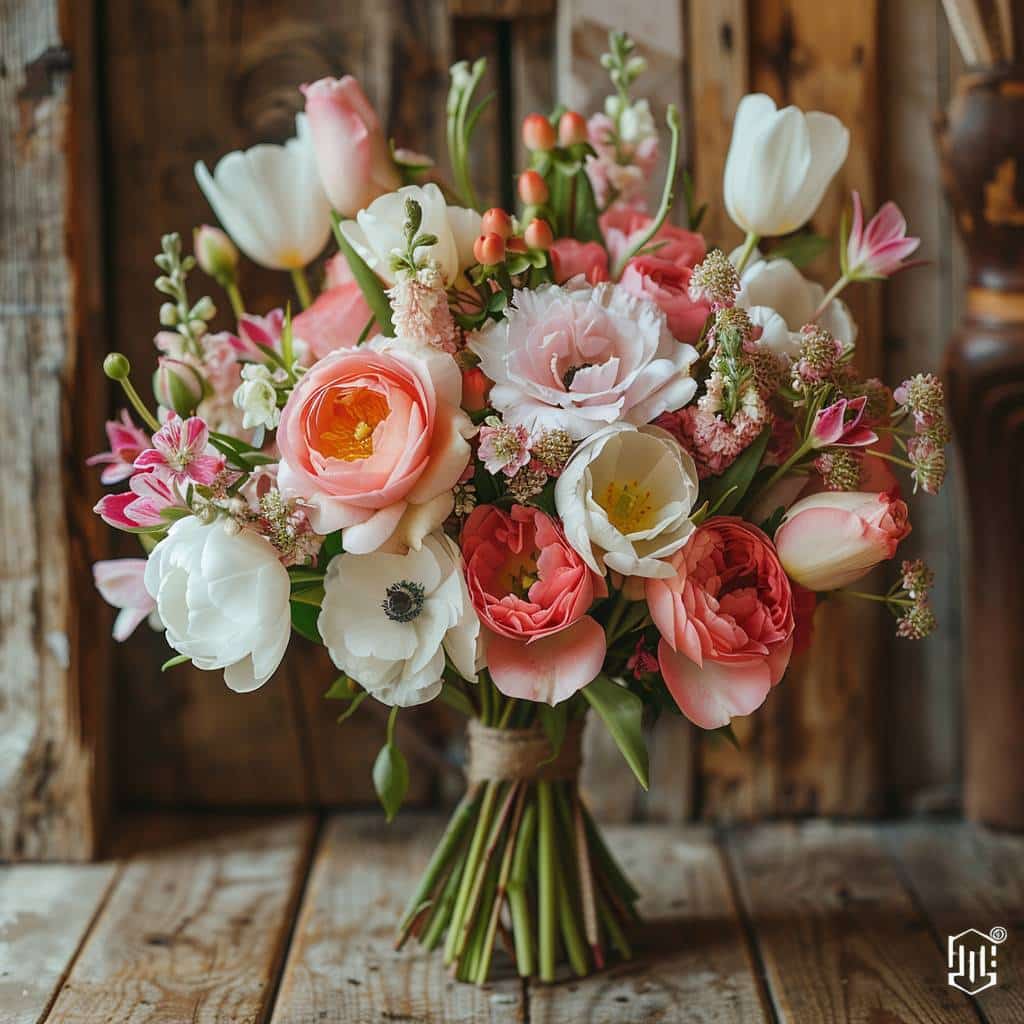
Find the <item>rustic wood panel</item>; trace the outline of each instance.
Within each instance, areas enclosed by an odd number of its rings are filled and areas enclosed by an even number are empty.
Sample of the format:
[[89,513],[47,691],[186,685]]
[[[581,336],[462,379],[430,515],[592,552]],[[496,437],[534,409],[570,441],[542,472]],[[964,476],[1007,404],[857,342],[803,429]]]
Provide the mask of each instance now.
[[400,953],[393,952],[394,930],[418,873],[425,867],[441,831],[439,820],[404,813],[389,827],[377,815],[333,817],[329,819],[317,853],[296,927],[271,1024],[305,1024],[312,1021],[376,1024],[380,1021],[429,1021],[445,1024],[470,1020],[503,1024],[524,1020],[522,987],[514,975],[481,988],[449,980],[440,953],[425,953],[412,942]]
[[841,1022],[870,1021],[913,1024],[972,1024],[978,1019],[967,998],[946,983],[945,951],[935,940],[899,878],[873,826],[838,826],[818,821],[802,826],[766,826],[729,835],[729,857],[764,967],[777,1017],[787,1021]]
[[0,857],[82,859],[94,853],[104,809],[103,718],[109,640],[90,584],[89,563],[104,552],[104,533],[86,512],[97,496],[82,467],[88,435],[99,434],[103,388],[98,367],[92,364],[100,303],[100,236],[96,228],[97,190],[92,92],[92,5],[8,0],[0,20],[0,136],[4,153],[0,178],[0,374],[5,386],[0,411],[2,491],[0,497],[0,816]]
[[[701,806],[705,816],[719,818],[755,818],[784,814],[870,815],[881,806],[882,792],[879,700],[885,683],[881,660],[883,618],[875,606],[836,599],[817,610],[815,649],[791,666],[786,678],[759,712],[735,725],[743,750],[723,744],[703,745]],[[851,129],[850,154],[824,199],[814,224],[833,237],[851,189],[858,188],[867,209],[876,207],[881,117],[878,88],[878,4],[874,2],[833,6],[814,0],[764,0],[750,7],[751,89],[770,93],[779,102],[835,113]],[[861,284],[844,294],[859,325],[858,352],[862,369],[876,373],[881,369],[881,294]],[[839,275],[835,247],[807,272],[829,284]]]
[[47,1019],[55,1024],[89,1024],[130,1019],[135,1024],[261,1020],[268,1007],[311,850],[314,828],[312,817],[241,819],[216,818],[144,819],[134,822],[124,845],[141,851],[131,856],[101,918],[87,940]]
[[1009,929],[1008,943],[998,950],[998,984],[975,998],[987,1021],[998,1022],[1024,1019],[1024,961],[1019,954],[1020,924],[1024,919],[1024,879],[1020,873],[1024,860],[1024,837],[997,833],[969,825],[912,823],[894,827],[885,833],[888,845],[898,858],[906,881],[932,924],[939,947],[945,950],[948,937],[972,928],[987,932],[998,925]]
[[699,828],[680,830],[650,826],[608,829],[608,842],[643,895],[638,908],[645,920],[636,938],[636,958],[600,974],[560,986],[531,985],[529,1005],[531,1024],[646,1024],[655,1020],[664,1024],[718,1024],[732,1020],[751,1024],[770,1020],[755,973],[718,848],[709,831]]
[[44,1018],[61,985],[85,935],[102,906],[117,873],[116,864],[98,865],[38,865],[9,867],[0,874],[0,1004],[6,1024],[35,1024]]

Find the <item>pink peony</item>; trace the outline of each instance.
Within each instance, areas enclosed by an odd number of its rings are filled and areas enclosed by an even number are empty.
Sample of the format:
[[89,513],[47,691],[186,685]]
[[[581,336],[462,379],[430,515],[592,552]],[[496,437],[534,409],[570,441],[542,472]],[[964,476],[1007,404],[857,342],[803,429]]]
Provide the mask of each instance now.
[[802,498],[789,509],[775,536],[779,557],[787,572],[797,583],[814,591],[826,591],[845,586],[861,578],[880,562],[893,557],[899,544],[910,532],[907,505],[890,493],[826,491]]
[[696,349],[673,339],[662,313],[649,302],[638,300],[620,287],[604,282],[595,286],[569,289],[554,286],[516,292],[506,320],[493,323],[470,338],[469,347],[480,359],[481,370],[494,382],[490,401],[508,423],[523,423],[531,433],[546,429],[566,430],[574,440],[582,439],[612,422],[623,421],[636,425],[646,424],[665,411],[686,405],[697,388],[688,371],[697,356]]
[[[319,359],[337,349],[355,347],[370,321],[371,312],[358,285],[352,280],[329,288],[320,294],[311,306],[293,318],[293,335],[305,342],[315,358]],[[367,334],[377,333],[373,326]]]
[[696,342],[711,311],[709,305],[702,301],[693,301],[689,295],[690,276],[692,271],[657,255],[633,257],[627,264],[621,277],[620,285],[636,297],[651,300],[665,313],[670,330],[678,341],[690,343]]
[[794,618],[791,586],[770,539],[763,532],[737,517],[714,517],[696,529],[688,544],[670,559],[677,572],[673,578],[647,580],[646,593],[651,616],[662,636],[657,654],[665,683],[682,712],[697,725],[708,730],[727,725],[733,716],[750,714],[762,704],[771,688],[783,677],[793,646]]
[[379,118],[356,79],[347,75],[340,79],[326,78],[302,86],[321,181],[333,207],[345,217],[353,217],[378,197],[399,187],[402,181],[392,159]]
[[568,543],[558,523],[539,509],[514,504],[508,513],[493,505],[475,507],[463,527],[462,540],[466,579],[473,604],[487,632],[487,665],[496,686],[508,696],[557,704],[591,682],[601,670],[606,651],[604,630],[587,612],[595,599],[607,595],[603,578],[591,571]]
[[90,457],[85,461],[87,465],[105,465],[100,477],[102,484],[114,484],[130,477],[134,471],[134,462],[141,452],[150,447],[150,440],[147,434],[133,423],[127,410],[121,410],[119,420],[107,421],[105,428],[110,450]]
[[451,357],[428,349],[415,349],[380,338],[359,348],[337,350],[315,364],[301,379],[283,408],[276,437],[281,456],[279,482],[283,494],[309,502],[312,526],[321,535],[343,529],[345,550],[361,554],[376,550],[388,540],[418,548],[424,536],[439,526],[452,511],[452,489],[469,461],[471,424],[460,408],[461,374]]
[[114,639],[119,642],[126,640],[135,630],[156,608],[156,603],[145,588],[144,577],[147,560],[138,558],[123,558],[96,562],[92,567],[95,585],[106,602],[121,611],[116,618],[112,633]]
[[590,285],[609,280],[608,256],[603,246],[595,242],[580,242],[571,238],[560,238],[555,240],[550,249],[551,264],[556,283],[561,284],[579,275],[583,276]]
[[197,416],[182,420],[173,412],[159,431],[153,435],[152,446],[141,453],[135,461],[135,469],[146,471],[153,470],[159,477],[181,484],[196,484],[209,487],[225,467],[225,457],[209,447],[209,431],[205,422]]
[[[600,223],[612,265],[616,264],[636,241],[639,235],[649,227],[653,218],[643,213],[627,208],[614,208],[601,216]],[[706,245],[703,235],[666,223],[655,234],[650,244],[660,246],[651,254],[682,267],[692,268],[702,261],[706,253]]]

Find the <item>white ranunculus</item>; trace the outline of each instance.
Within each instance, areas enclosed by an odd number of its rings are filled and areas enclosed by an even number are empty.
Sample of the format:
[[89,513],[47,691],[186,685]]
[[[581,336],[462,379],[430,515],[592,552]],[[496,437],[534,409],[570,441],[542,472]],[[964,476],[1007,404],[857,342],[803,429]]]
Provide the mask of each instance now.
[[763,237],[779,236],[795,230],[808,221],[819,205],[830,182],[846,158],[849,144],[849,132],[835,116],[815,111],[805,113],[793,105],[777,110],[774,100],[763,94],[746,95],[738,104],[724,175],[724,200],[729,217],[744,231]]
[[436,261],[446,287],[452,287],[461,272],[473,263],[473,244],[481,229],[481,216],[474,210],[447,205],[440,189],[436,184],[430,183],[424,186],[406,186],[378,198],[358,213],[355,220],[346,220],[341,225],[346,239],[368,266],[387,284],[394,284],[395,278],[390,266],[390,258],[395,251],[405,251],[404,226],[406,219],[406,200],[413,199],[420,205],[422,212],[421,233],[435,235],[439,241],[429,247],[417,249],[417,257]]
[[555,504],[569,542],[594,571],[614,570],[628,577],[669,578],[676,572],[665,559],[685,545],[695,528],[689,517],[698,494],[699,480],[693,460],[668,432],[653,426],[634,427],[620,422],[596,432],[583,442],[572,455],[555,485]]
[[263,538],[251,532],[232,530],[233,524],[221,519],[206,525],[193,515],[177,521],[151,553],[145,572],[145,586],[155,601],[171,647],[190,658],[197,668],[205,670],[224,669],[224,681],[233,691],[252,691],[267,681],[281,663],[290,637],[289,578],[274,548]]
[[460,675],[475,682],[479,622],[472,606],[461,567],[461,557],[457,546],[440,531],[426,538],[420,548],[403,555],[378,552],[369,555],[339,554],[330,563],[324,585],[325,595],[318,621],[319,631],[335,665],[386,705],[408,707],[432,700],[441,690],[446,653]]
[[[812,319],[825,295],[825,289],[819,284],[806,278],[792,262],[783,258],[765,260],[756,256],[747,267],[741,277],[741,289],[736,298],[736,305],[748,310],[753,323],[763,328],[762,342],[778,355],[794,358],[798,355],[800,344],[800,329]],[[839,298],[831,300],[817,321],[846,346],[854,345],[857,335],[857,326],[846,304]],[[735,261],[738,250],[730,257]]]
[[296,117],[297,136],[283,145],[259,144],[245,151],[233,151],[219,160],[212,175],[201,160],[195,164],[195,173],[198,183],[225,230],[250,259],[263,266],[278,270],[299,269],[311,262],[323,250],[331,230],[330,205],[320,180],[305,114]]
[[233,404],[244,412],[243,429],[262,427],[275,430],[280,420],[280,411],[277,405],[277,394],[272,373],[266,365],[255,363],[246,363],[241,370],[242,382],[235,391],[233,397]]

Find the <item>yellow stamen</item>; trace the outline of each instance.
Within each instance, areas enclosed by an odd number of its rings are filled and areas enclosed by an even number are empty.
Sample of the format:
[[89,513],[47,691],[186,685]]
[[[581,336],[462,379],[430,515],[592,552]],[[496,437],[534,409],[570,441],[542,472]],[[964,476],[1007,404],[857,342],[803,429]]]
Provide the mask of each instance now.
[[639,490],[639,481],[634,480],[621,483],[617,482],[609,483],[601,496],[597,498],[598,502],[605,511],[611,524],[624,535],[648,529],[654,524],[654,507],[651,501],[651,490]]
[[373,454],[373,435],[375,428],[390,414],[390,408],[385,398],[377,392],[366,388],[356,388],[340,391],[334,396],[330,404],[321,415],[319,425],[319,449],[323,455],[348,461],[353,461],[366,458]]

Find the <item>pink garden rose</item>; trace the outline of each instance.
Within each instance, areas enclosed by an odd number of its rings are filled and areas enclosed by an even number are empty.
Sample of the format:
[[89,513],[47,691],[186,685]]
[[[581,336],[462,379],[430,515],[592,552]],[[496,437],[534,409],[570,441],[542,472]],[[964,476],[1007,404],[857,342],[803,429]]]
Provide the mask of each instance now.
[[[616,264],[635,242],[640,234],[648,228],[652,220],[647,214],[628,208],[615,207],[601,216],[600,223],[612,265]],[[702,261],[706,253],[706,245],[703,235],[666,223],[657,231],[650,244],[663,243],[652,255],[683,267],[692,268]]]
[[662,313],[654,306],[607,282],[595,286],[567,289],[556,286],[516,291],[506,319],[493,323],[471,337],[467,345],[480,359],[480,368],[494,383],[489,400],[506,423],[522,423],[529,430],[564,429],[577,441],[618,420],[642,426],[667,410],[685,406],[697,388],[688,371],[697,356],[695,348],[674,340]]
[[697,528],[687,545],[670,558],[677,574],[669,579],[648,579],[645,586],[651,617],[662,635],[657,656],[666,685],[683,714],[701,728],[712,729],[727,725],[733,716],[750,714],[759,707],[786,670],[793,645],[794,619],[791,585],[769,538],[757,528],[736,517],[713,517]]
[[788,574],[801,585],[815,591],[826,591],[845,586],[861,578],[880,562],[893,557],[899,544],[911,531],[906,504],[892,493],[825,491],[802,498],[789,509],[775,536],[779,557]]
[[[294,335],[306,343],[315,358],[319,359],[338,348],[354,348],[370,320],[371,312],[358,285],[353,279],[329,288],[320,294],[310,307],[294,317],[293,324]],[[372,327],[367,337],[377,332]]]
[[312,528],[321,535],[342,529],[345,550],[361,555],[375,550],[387,542],[419,548],[422,538],[442,524],[453,508],[451,490],[469,461],[472,424],[460,409],[461,375],[453,359],[432,349],[407,346],[380,337],[358,348],[337,350],[316,363],[301,379],[283,408],[276,437],[281,456],[278,480],[282,493],[309,503]]
[[620,285],[636,297],[653,301],[666,315],[670,331],[678,341],[690,343],[696,342],[710,313],[710,306],[702,301],[693,301],[689,294],[691,269],[655,255],[635,257],[628,262],[621,277]]
[[571,238],[560,238],[555,240],[550,249],[550,255],[555,282],[561,284],[579,275],[583,276],[590,285],[609,280],[608,254],[602,245],[596,242],[580,242]]
[[345,217],[353,217],[381,195],[399,188],[401,180],[390,154],[379,118],[356,79],[347,75],[340,79],[324,78],[302,87],[321,181],[333,207]]
[[604,629],[587,613],[594,600],[607,594],[603,579],[587,567],[567,541],[558,523],[539,509],[514,504],[509,512],[489,504],[475,507],[463,527],[462,542],[466,581],[475,608],[485,629],[487,665],[497,688],[508,696],[557,705],[593,680],[601,670],[606,652]]

